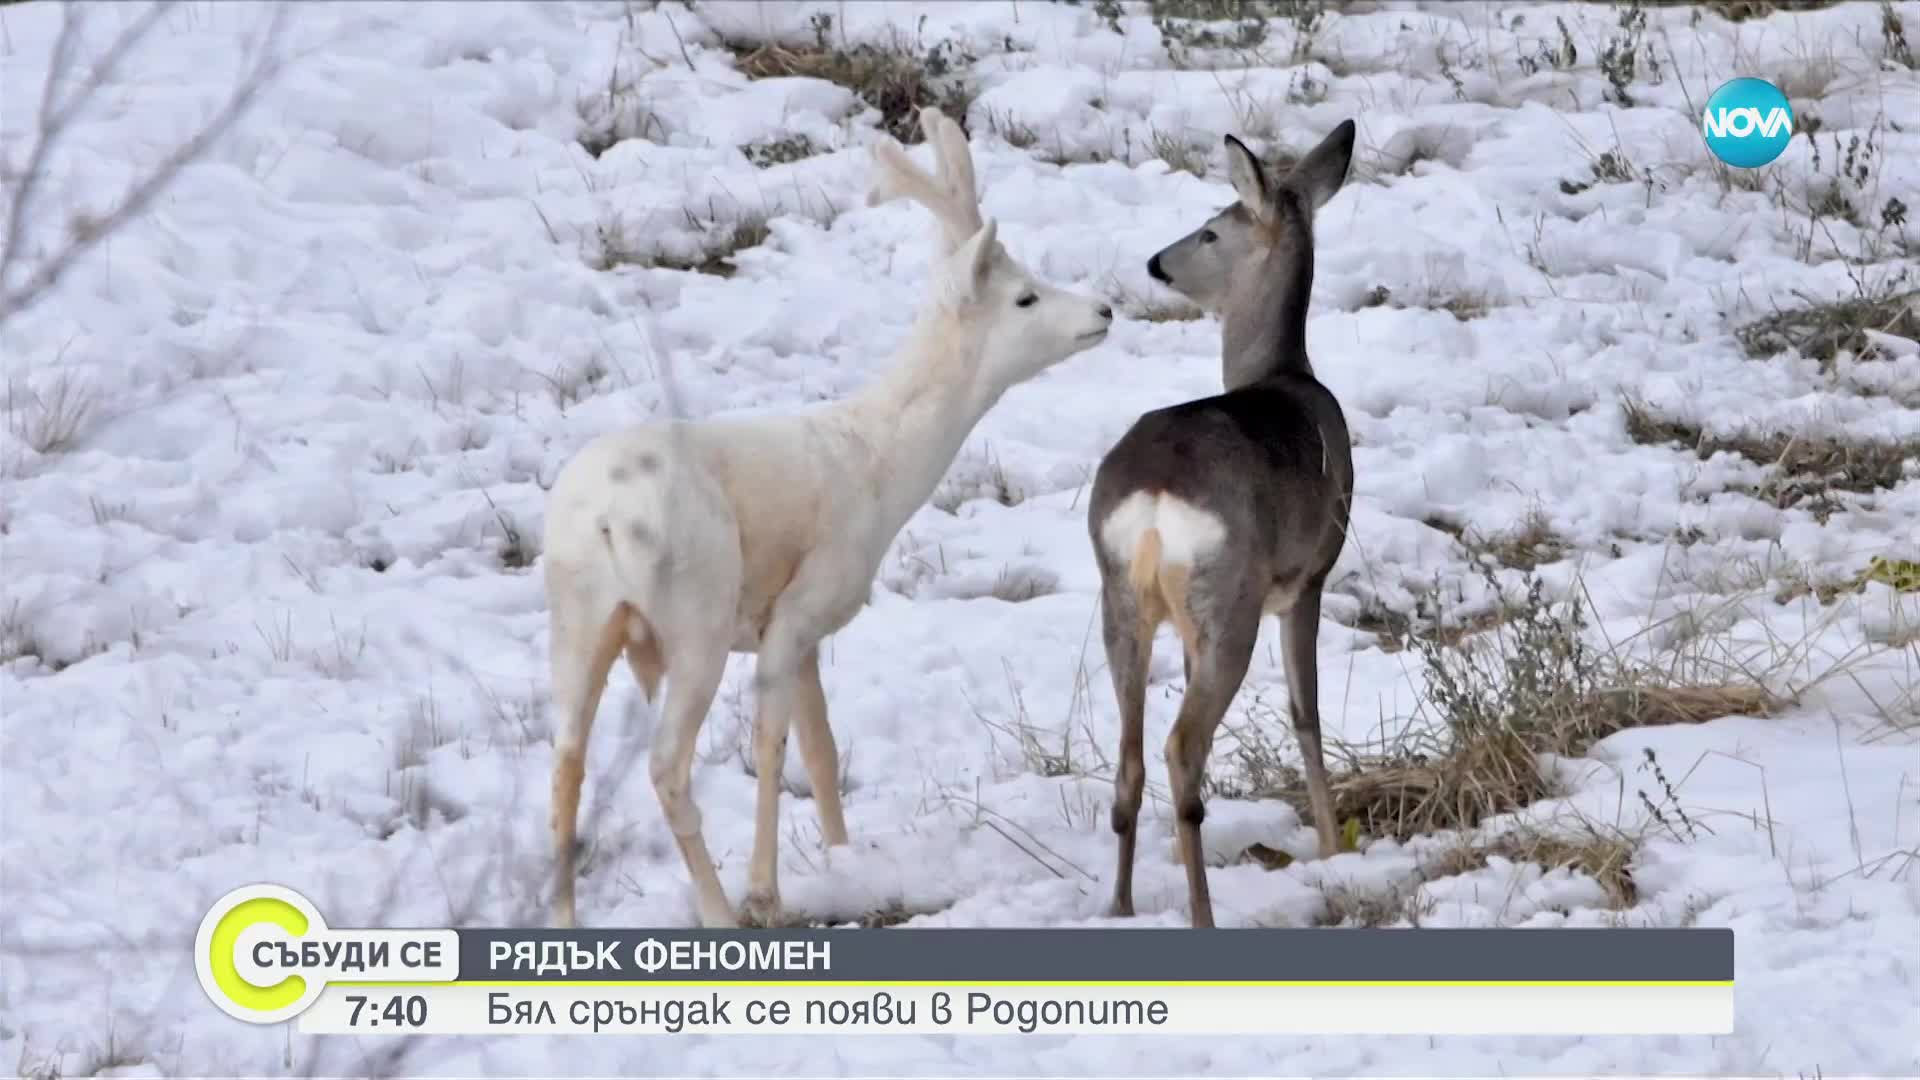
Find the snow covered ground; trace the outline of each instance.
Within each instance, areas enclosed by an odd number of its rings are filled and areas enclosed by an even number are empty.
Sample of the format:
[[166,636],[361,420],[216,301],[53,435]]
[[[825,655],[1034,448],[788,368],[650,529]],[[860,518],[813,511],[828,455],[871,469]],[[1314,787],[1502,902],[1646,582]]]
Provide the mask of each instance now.
[[[1553,591],[1580,583],[1613,640],[1692,611],[1691,630],[1807,693],[1785,714],[1623,732],[1596,745],[1556,805],[1635,828],[1666,798],[1640,764],[1652,749],[1694,829],[1645,829],[1624,911],[1585,875],[1507,862],[1420,884],[1414,848],[1389,841],[1274,871],[1234,857],[1254,842],[1309,856],[1313,834],[1283,802],[1212,800],[1206,829],[1222,926],[1325,921],[1330,898],[1416,888],[1423,925],[1717,925],[1738,930],[1738,1032],[1722,1038],[1182,1038],[426,1040],[386,1067],[412,1073],[945,1074],[1920,1073],[1919,595],[1878,583],[1819,602],[1876,557],[1920,559],[1920,475],[1780,505],[1764,462],[1631,439],[1625,401],[1725,436],[1751,430],[1853,440],[1920,441],[1920,344],[1884,337],[1871,358],[1747,357],[1734,330],[1797,300],[1912,288],[1920,202],[1920,79],[1882,24],[1890,10],[1920,50],[1920,3],[1860,3],[1732,23],[1705,9],[1651,9],[1631,28],[1616,5],[1334,4],[1306,34],[1278,18],[1254,65],[1233,53],[1172,56],[1145,14],[1049,3],[308,4],[291,12],[288,74],[143,217],[96,249],[45,302],[0,326],[9,418],[1,438],[0,1060],[32,1074],[364,1072],[384,1044],[248,1029],[217,1014],[196,987],[186,945],[209,902],[237,884],[272,880],[310,895],[333,925],[495,925],[543,915],[550,729],[538,561],[543,486],[587,438],[665,408],[651,324],[690,414],[783,409],[844,394],[880,370],[922,295],[932,226],[918,207],[862,205],[877,114],[830,82],[744,76],[720,37],[933,46],[980,91],[967,112],[985,203],[1010,248],[1054,283],[1115,294],[1124,317],[1107,342],[1005,396],[887,559],[869,608],[829,643],[823,677],[846,769],[852,848],[824,857],[806,798],[783,801],[782,891],[790,908],[828,922],[894,909],[919,926],[1095,925],[1109,894],[1108,773],[1116,739],[1083,512],[1092,465],[1141,410],[1218,390],[1218,324],[1166,318],[1143,261],[1229,200],[1219,136],[1297,154],[1347,116],[1361,128],[1354,178],[1321,215],[1310,349],[1351,420],[1360,493],[1319,643],[1328,734],[1355,743],[1419,723],[1420,659],[1374,632],[1436,586],[1465,618],[1496,604],[1454,533],[1544,527],[1565,550],[1539,572]],[[243,3],[184,3],[52,156],[54,206],[97,214],[220,98],[262,10]],[[691,925],[687,877],[643,773],[648,712],[617,670],[591,745],[580,915],[588,925]],[[730,896],[743,896],[754,782],[743,766],[752,661],[737,656],[705,732],[694,788]],[[1753,184],[1712,167],[1694,110],[1721,80],[1767,76],[1821,123]],[[48,2],[0,7],[0,153],[23,162],[60,15]],[[1136,887],[1140,925],[1185,925],[1185,894],[1164,803],[1149,802]],[[1283,678],[1270,624],[1231,724],[1273,726]],[[732,221],[771,219],[730,277],[644,264],[700,260]],[[1149,699],[1150,749],[1177,707],[1178,652],[1163,639]],[[798,136],[821,152],[761,169],[742,152]],[[29,262],[67,227],[51,214],[28,222]],[[135,9],[97,5],[87,56]]]

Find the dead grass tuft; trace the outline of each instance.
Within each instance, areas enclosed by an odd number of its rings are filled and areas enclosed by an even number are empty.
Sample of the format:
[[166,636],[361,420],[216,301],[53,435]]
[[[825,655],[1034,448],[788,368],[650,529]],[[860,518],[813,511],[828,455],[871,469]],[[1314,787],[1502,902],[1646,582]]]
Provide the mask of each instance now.
[[1776,12],[1805,12],[1819,10],[1832,6],[1840,0],[1705,0],[1704,6],[1708,10],[1731,22],[1739,22],[1755,18],[1764,18]]
[[1035,565],[1009,566],[1003,568],[997,576],[988,594],[994,598],[1009,603],[1021,603],[1059,592],[1059,577],[1044,567]]
[[847,42],[835,33],[831,14],[820,12],[813,17],[814,44],[799,46],[732,41],[724,43],[735,56],[737,68],[751,79],[775,77],[803,77],[823,79],[848,88],[881,113],[881,128],[906,145],[922,141],[917,112],[924,106],[935,105],[966,129],[966,114],[977,91],[965,71],[977,58],[957,41],[938,41],[927,47],[899,36],[884,44]]
[[1843,439],[1817,433],[1747,432],[1725,435],[1712,433],[1696,422],[1658,412],[1639,400],[1629,399],[1624,404],[1629,437],[1644,445],[1683,444],[1705,461],[1724,451],[1775,471],[1769,479],[1745,489],[1749,494],[1782,509],[1803,504],[1821,523],[1842,507],[1833,492],[1864,494],[1893,487],[1902,480],[1907,462],[1920,460],[1920,439],[1892,442]]
[[691,209],[684,210],[687,226],[699,237],[691,252],[673,252],[641,248],[633,244],[630,230],[617,220],[600,224],[590,262],[598,270],[608,270],[621,266],[641,266],[698,273],[730,279],[737,271],[735,257],[741,252],[764,244],[771,236],[770,215],[763,211],[742,211],[733,217],[724,217],[710,206],[705,216]]
[[1614,910],[1630,907],[1638,900],[1638,888],[1632,873],[1632,861],[1641,839],[1621,830],[1588,827],[1569,833],[1530,828],[1513,831],[1490,839],[1461,844],[1420,865],[1421,876],[1430,881],[1483,869],[1494,856],[1514,862],[1538,864],[1548,871],[1564,868],[1588,875],[1604,889]]
[[797,133],[744,145],[738,148],[756,168],[765,169],[806,159],[818,155],[824,151],[806,135]]
[[1878,353],[1867,333],[1873,331],[1920,341],[1920,289],[1901,291],[1883,291],[1820,302],[1801,295],[1801,304],[1769,314],[1739,328],[1734,333],[1750,357],[1765,358],[1791,350],[1829,366],[1840,352],[1849,352],[1860,358]]
[[[1660,666],[1589,647],[1584,638],[1586,619],[1578,594],[1560,605],[1548,602],[1535,575],[1524,594],[1485,634],[1454,643],[1432,634],[1412,637],[1426,685],[1422,710],[1438,723],[1408,731],[1378,749],[1327,744],[1337,764],[1330,782],[1336,815],[1346,828],[1402,839],[1445,830],[1469,831],[1489,817],[1512,812],[1559,793],[1540,755],[1575,757],[1614,732],[1636,727],[1701,722],[1729,715],[1768,715],[1784,704],[1758,680],[1696,665]],[[1229,728],[1240,742],[1236,766],[1222,792],[1282,798],[1306,813],[1305,783],[1271,746],[1248,751],[1246,730]],[[1280,730],[1281,718],[1276,714],[1253,727]],[[1491,567],[1480,570],[1497,587]]]
[[63,373],[38,390],[24,380],[8,379],[4,405],[7,429],[10,435],[40,455],[51,455],[74,449],[87,426],[96,414],[100,399],[97,386],[84,377]]
[[1493,305],[1486,293],[1470,289],[1448,290],[1429,283],[1423,296],[1410,301],[1399,298],[1386,285],[1375,285],[1360,301],[1360,308],[1385,307],[1400,309],[1420,308],[1447,312],[1462,323],[1485,316]]
[[1163,161],[1174,171],[1184,171],[1203,180],[1207,175],[1209,147],[1185,134],[1154,129],[1149,132],[1148,146],[1153,156]]
[[1484,535],[1471,530],[1460,530],[1455,537],[1475,560],[1491,559],[1500,565],[1525,572],[1531,572],[1540,566],[1557,562],[1571,550],[1572,545],[1555,531],[1545,514],[1536,510],[1525,517],[1518,525],[1503,531]]

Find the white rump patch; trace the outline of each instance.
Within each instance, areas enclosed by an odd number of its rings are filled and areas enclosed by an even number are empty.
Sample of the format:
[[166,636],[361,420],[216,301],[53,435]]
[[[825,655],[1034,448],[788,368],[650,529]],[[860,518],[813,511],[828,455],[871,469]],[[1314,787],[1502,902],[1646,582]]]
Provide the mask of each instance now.
[[1123,565],[1131,562],[1140,537],[1149,528],[1158,529],[1162,543],[1161,565],[1194,566],[1197,561],[1218,548],[1226,539],[1226,529],[1220,518],[1170,494],[1162,493],[1136,492],[1125,499],[1110,513],[1101,528],[1101,539],[1109,555]]

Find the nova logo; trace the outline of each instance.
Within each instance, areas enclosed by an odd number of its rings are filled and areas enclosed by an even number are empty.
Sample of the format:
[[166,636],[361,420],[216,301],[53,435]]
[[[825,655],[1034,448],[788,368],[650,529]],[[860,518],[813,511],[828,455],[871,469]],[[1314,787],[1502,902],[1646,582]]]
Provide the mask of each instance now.
[[1790,142],[1793,131],[1793,118],[1787,98],[1776,86],[1762,79],[1741,77],[1729,81],[1717,89],[1707,101],[1701,120],[1702,133],[1711,152],[1728,165],[1741,168],[1758,168],[1775,160]]

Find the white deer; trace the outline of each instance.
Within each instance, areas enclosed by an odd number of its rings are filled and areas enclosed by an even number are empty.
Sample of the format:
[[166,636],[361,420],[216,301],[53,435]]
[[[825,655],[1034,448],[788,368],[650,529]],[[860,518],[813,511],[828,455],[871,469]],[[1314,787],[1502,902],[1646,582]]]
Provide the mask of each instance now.
[[670,683],[651,748],[650,777],[690,874],[699,919],[707,927],[738,926],[705,843],[689,785],[696,740],[732,651],[757,653],[753,751],[758,790],[744,919],[767,926],[779,917],[776,856],[779,786],[789,725],[795,723],[826,846],[846,844],[834,746],[818,669],[818,643],[850,621],[868,600],[879,563],[905,521],[926,501],[977,421],[1010,387],[1103,340],[1113,316],[1105,302],[1039,283],[997,243],[995,222],[982,221],[967,138],[953,121],[930,107],[919,118],[936,158],[937,176],[919,169],[898,143],[884,137],[874,148],[876,175],[868,206],[907,196],[935,213],[941,231],[931,293],[890,369],[848,399],[785,415],[650,423],[600,436],[582,449],[558,475],[548,498],[544,559],[551,623],[552,690],[559,716],[551,803],[557,926],[573,926],[576,820],[589,732],[612,662],[623,652],[650,704],[664,674]]

